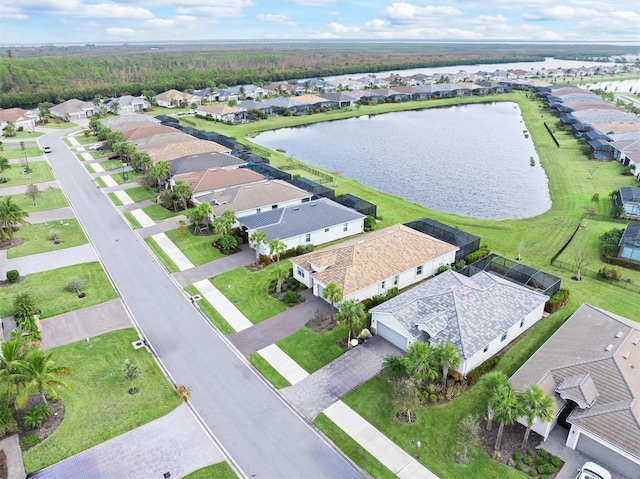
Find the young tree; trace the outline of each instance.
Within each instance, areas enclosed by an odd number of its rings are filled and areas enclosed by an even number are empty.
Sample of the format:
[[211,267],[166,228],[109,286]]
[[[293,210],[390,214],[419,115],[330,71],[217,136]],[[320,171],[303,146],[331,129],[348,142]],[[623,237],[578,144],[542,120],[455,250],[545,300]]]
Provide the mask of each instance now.
[[408,422],[412,423],[415,416],[414,412],[420,405],[419,391],[414,382],[408,378],[404,378],[395,383],[393,391],[393,402],[395,407],[399,409],[399,414],[405,414]]
[[275,256],[279,266],[280,262],[280,255],[286,251],[286,245],[283,241],[278,238],[274,238],[273,240],[268,243],[269,251],[271,257]]
[[26,193],[27,197],[31,198],[33,206],[37,206],[37,199],[41,196],[41,192],[38,188],[38,186],[34,184],[31,184],[26,187]]
[[250,235],[249,240],[255,249],[256,253],[256,266],[260,265],[260,252],[261,246],[265,244],[267,236],[263,231],[256,230]]
[[187,229],[186,224],[184,220],[180,220],[178,221],[179,227],[178,225],[177,233],[179,237],[182,243],[185,239],[187,233]]
[[349,299],[341,301],[340,308],[337,318],[341,321],[345,321],[349,329],[348,341],[351,341],[354,331],[360,332],[364,326],[366,315],[363,304],[355,301],[354,299]]
[[438,365],[435,360],[432,348],[427,343],[421,342],[415,342],[408,347],[404,358],[407,370],[416,382],[422,384],[427,381],[433,381],[438,377],[439,373]]
[[182,180],[176,180],[173,190],[176,195],[182,200],[183,205],[183,209],[186,210],[187,208],[187,200],[190,199],[192,194],[190,186],[186,181]]
[[553,398],[545,394],[542,388],[537,385],[531,385],[525,389],[519,397],[522,407],[524,411],[524,415],[527,419],[527,425],[522,444],[522,448],[526,447],[532,426],[536,420],[545,421],[551,420],[553,416]]
[[443,394],[446,395],[447,377],[450,368],[457,368],[461,361],[461,357],[459,349],[449,341],[439,344],[433,348],[435,359],[441,368],[443,377],[442,380],[442,386]]
[[501,445],[501,441],[505,425],[513,425],[519,417],[523,414],[523,408],[518,396],[511,385],[507,384],[497,390],[491,402],[495,413],[495,418],[500,423],[495,444],[493,449],[499,450]]
[[36,349],[27,357],[27,361],[21,366],[20,371],[17,376],[20,382],[24,384],[15,401],[16,407],[20,409],[24,407],[30,395],[35,393],[39,393],[44,403],[47,404],[47,394],[55,400],[59,397],[56,387],[63,387],[70,391],[72,387],[60,377],[71,373],[69,368],[57,365],[52,358],[52,353],[46,353],[40,349]]
[[577,270],[575,278],[577,281],[581,281],[581,270],[586,267],[589,263],[589,257],[587,252],[585,248],[579,247],[574,247],[574,264]]
[[129,381],[130,385],[129,392],[132,394],[138,390],[134,387],[134,382],[139,376],[139,372],[137,366],[130,361],[129,359],[125,359],[123,372],[123,376],[125,380]]
[[492,431],[492,423],[494,416],[494,411],[492,401],[492,399],[496,394],[498,390],[509,385],[507,376],[502,371],[492,371],[482,376],[479,381],[483,394],[487,399],[487,410],[486,414],[487,418],[486,431]]
[[0,199],[0,240],[4,241],[7,235],[11,243],[13,243],[14,234],[13,227],[16,224],[27,225],[31,224],[26,219],[29,215],[29,213],[25,211],[18,205],[14,203],[11,196],[6,196]]
[[468,415],[463,418],[460,424],[460,433],[461,431],[460,445],[462,448],[462,452],[460,458],[460,462],[464,463],[468,462],[468,455],[469,451],[475,449],[480,445],[479,432],[479,424],[480,422],[478,417],[473,415]]

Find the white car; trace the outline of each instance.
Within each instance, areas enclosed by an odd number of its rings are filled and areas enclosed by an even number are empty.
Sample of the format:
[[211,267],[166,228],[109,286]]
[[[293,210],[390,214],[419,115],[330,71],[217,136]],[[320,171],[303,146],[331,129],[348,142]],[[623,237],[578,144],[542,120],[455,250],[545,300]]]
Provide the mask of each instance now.
[[587,462],[580,468],[576,479],[611,479],[611,474],[607,470],[600,466],[592,462]]
[[42,150],[44,154],[48,153],[52,153],[52,148],[49,146],[44,146]]

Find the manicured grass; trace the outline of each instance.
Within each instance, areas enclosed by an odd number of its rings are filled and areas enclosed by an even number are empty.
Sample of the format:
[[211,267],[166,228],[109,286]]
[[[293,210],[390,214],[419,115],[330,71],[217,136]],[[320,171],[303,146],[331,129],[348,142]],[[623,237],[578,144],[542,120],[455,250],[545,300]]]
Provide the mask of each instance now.
[[[69,367],[73,373],[65,378],[73,388],[70,392],[61,389],[60,394],[65,406],[65,418],[56,431],[41,443],[23,453],[27,472],[38,470],[163,416],[179,405],[180,401],[152,357],[144,348],[135,351],[130,344],[138,339],[136,331],[132,328],[108,333],[91,339],[89,343],[81,341],[53,349],[54,359],[61,365]],[[133,383],[140,390],[135,394],[129,394],[130,383],[123,378],[122,372],[125,359],[131,360],[138,368],[139,376]]]
[[12,196],[13,202],[29,213],[40,211],[56,209],[65,207],[69,205],[61,189],[55,188],[48,188],[44,189],[41,189],[41,194],[37,200],[37,205],[33,207],[33,200],[25,194],[17,194]]
[[114,173],[111,175],[115,182],[120,185],[123,184],[134,183],[138,183],[139,177],[139,175],[131,171],[127,171],[127,180],[123,180],[122,172],[116,173]]
[[219,237],[217,235],[207,236],[197,236],[192,233],[193,230],[187,227],[187,231],[184,237],[180,238],[177,229],[165,232],[165,233],[184,255],[196,266],[204,264],[224,257],[224,255],[216,248],[210,244]]
[[276,388],[279,389],[287,387],[292,384],[286,379],[275,369],[258,353],[254,353],[249,356],[249,360],[254,367]]
[[[281,302],[271,297],[267,293],[268,286],[273,277],[273,271],[278,265],[274,263],[258,272],[250,272],[243,266],[214,277],[211,281],[251,322],[255,324],[286,310],[286,306]],[[291,263],[287,259],[280,262],[284,267],[291,268]]]
[[94,150],[89,152],[92,157],[96,159],[99,159],[107,157],[112,154],[112,152],[107,150]]
[[[116,206],[122,206],[123,204],[121,200],[114,194],[116,193],[110,192],[112,193],[108,193],[108,196]],[[101,188],[105,186],[101,179],[99,178],[96,179],[98,183],[102,183]],[[126,212],[125,215],[127,214]]]
[[204,467],[185,476],[184,479],[236,479],[238,477],[231,467],[227,462],[221,462],[216,464]]
[[33,146],[31,147],[27,147],[23,150],[20,148],[13,148],[9,149],[5,148],[3,151],[0,151],[0,156],[3,156],[8,159],[25,159],[25,153],[28,158],[33,157],[42,156],[43,154],[40,148]]
[[348,334],[348,328],[344,325],[340,325],[325,333],[316,332],[310,329],[305,326],[292,335],[276,343],[279,347],[297,363],[308,372],[313,373],[332,361],[344,353],[345,349],[337,345],[338,341],[344,340],[345,345]]
[[3,171],[2,175],[9,180],[8,181],[0,184],[0,195],[2,191],[2,188],[33,184],[54,180],[54,176],[48,163],[44,161],[40,161],[36,162],[30,162],[29,166],[32,171],[28,174],[24,173],[24,165],[11,165],[11,167]]
[[[72,136],[76,141],[82,145],[90,144],[99,143],[96,136],[88,135],[90,136],[85,137],[83,132],[78,133]],[[89,130],[85,130],[83,131],[87,131]]]
[[234,333],[235,331],[210,303],[207,299],[202,296],[195,286],[191,285],[184,288],[191,296],[198,294],[203,297],[196,303],[205,316],[217,327],[220,332],[226,335]]
[[150,200],[155,199],[157,195],[156,191],[152,189],[148,189],[141,186],[136,186],[138,187],[128,188],[126,191],[127,195],[135,202],[138,202],[146,200]]
[[97,177],[96,176],[95,181],[99,187],[103,188],[106,187],[106,183],[104,181],[101,177]]
[[[15,234],[15,239],[20,238],[24,239],[24,243],[18,246],[13,247],[8,250],[7,255],[9,259],[73,247],[87,243],[88,241],[81,227],[76,219],[66,219],[61,222],[42,223],[26,226],[22,226]],[[54,244],[50,237],[52,230],[58,233],[60,244]]]
[[30,132],[26,130],[20,131],[16,131],[16,135],[7,139],[23,139],[36,138],[41,136],[45,134],[42,132]]
[[108,160],[99,163],[105,171],[109,171],[118,169],[122,170],[122,164],[120,161],[116,160]]
[[154,204],[143,208],[143,211],[152,219],[157,222],[176,216],[180,214],[179,212],[171,211],[157,204]]
[[[0,288],[0,317],[5,317],[13,315],[13,297],[20,293],[28,293],[33,297],[36,307],[42,311],[41,317],[42,319],[101,303],[116,298],[117,294],[113,288],[99,262],[90,262],[27,275],[23,281]],[[74,278],[79,278],[86,283],[85,293],[86,297],[79,300],[74,293],[65,290],[69,281]]]
[[144,240],[156,256],[163,264],[170,273],[177,272],[180,270],[165,252],[151,236],[144,238]]
[[41,126],[45,128],[54,129],[66,129],[71,128],[77,126],[77,124],[70,122],[61,121],[59,122],[53,121],[49,121],[49,122]]
[[[142,226],[137,220],[131,213],[132,212],[126,212],[125,211],[124,216],[129,222],[134,229],[138,229],[143,227]],[[113,193],[110,193],[109,196],[112,197]]]
[[394,474],[377,459],[349,436],[329,419],[324,413],[320,413],[314,420],[314,424],[326,434],[344,453],[373,477],[377,479],[394,479],[398,476]]

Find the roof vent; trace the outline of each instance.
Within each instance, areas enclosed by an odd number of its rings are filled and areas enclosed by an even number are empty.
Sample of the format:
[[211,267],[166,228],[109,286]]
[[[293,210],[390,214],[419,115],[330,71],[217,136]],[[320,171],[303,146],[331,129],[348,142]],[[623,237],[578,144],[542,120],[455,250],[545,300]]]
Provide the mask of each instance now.
[[627,351],[621,356],[625,359],[628,359],[630,357],[630,353],[631,352]]
[[465,290],[460,293],[464,296],[470,295],[469,294],[472,292],[469,290]]
[[638,345],[640,342],[640,337],[639,337],[637,338],[636,338],[632,341],[633,345]]
[[623,334],[620,330],[617,334],[616,332],[615,338],[620,338],[624,335]]
[[605,347],[605,351],[611,351],[613,348],[613,344],[609,344]]

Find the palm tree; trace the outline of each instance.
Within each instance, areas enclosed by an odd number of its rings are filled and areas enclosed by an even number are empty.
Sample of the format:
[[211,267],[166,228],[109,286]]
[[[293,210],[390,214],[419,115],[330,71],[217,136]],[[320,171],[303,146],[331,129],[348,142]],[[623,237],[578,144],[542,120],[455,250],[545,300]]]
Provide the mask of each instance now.
[[276,287],[276,293],[280,295],[282,288],[282,282],[288,278],[289,274],[289,270],[285,267],[277,266],[275,270],[274,271],[274,276],[277,282]]
[[513,425],[519,417],[523,414],[523,408],[520,399],[511,385],[509,384],[498,389],[491,402],[495,413],[495,417],[500,423],[494,448],[496,450],[500,450],[502,436],[505,425]]
[[278,238],[274,238],[273,240],[268,243],[269,252],[272,257],[275,255],[279,266],[280,263],[280,255],[286,251],[286,245],[283,241]]
[[487,418],[486,431],[492,431],[492,422],[494,415],[494,410],[492,406],[492,399],[498,390],[509,385],[507,376],[502,371],[492,371],[482,376],[480,380],[480,385],[484,394],[488,401],[487,410],[486,414]]
[[523,439],[522,448],[526,447],[532,426],[536,419],[543,421],[549,421],[553,416],[553,398],[545,394],[542,388],[537,385],[531,385],[523,391],[520,397],[521,404],[524,410],[524,414],[527,419],[527,425]]
[[28,343],[23,336],[16,334],[8,341],[1,342],[1,350],[2,354],[0,358],[0,378],[7,380],[7,397],[11,394],[12,386],[16,386],[16,392],[19,392],[19,384],[16,379],[16,375],[20,372],[20,368],[24,362],[29,353],[33,350],[33,346]]
[[435,346],[434,351],[435,358],[437,362],[441,367],[443,376],[442,381],[442,386],[443,394],[446,394],[447,377],[450,368],[457,368],[461,361],[461,357],[459,349],[449,341],[442,343]]
[[357,302],[353,299],[348,299],[340,302],[340,310],[337,316],[340,320],[344,320],[347,324],[349,329],[349,334],[348,341],[350,341],[354,330],[360,331],[363,328],[366,315],[363,304]]
[[208,202],[204,202],[199,204],[194,208],[187,211],[186,215],[189,220],[194,226],[194,233],[196,233],[198,228],[204,221],[213,211],[211,206]]
[[28,225],[30,224],[25,218],[29,216],[29,213],[23,210],[20,206],[13,202],[12,196],[5,196],[0,201],[0,240],[5,241],[5,233],[8,235],[10,242],[13,243],[14,232],[13,227],[14,224]]
[[71,386],[59,377],[72,373],[69,368],[57,365],[52,358],[52,353],[46,353],[39,349],[35,349],[28,357],[26,362],[20,367],[20,371],[15,377],[25,385],[16,398],[15,405],[20,409],[24,407],[30,395],[36,392],[40,394],[44,403],[47,404],[47,399],[46,395],[49,394],[54,400],[59,397],[56,387],[59,386],[71,391]]
[[222,236],[226,236],[231,228],[231,224],[229,223],[228,219],[221,215],[214,218],[212,225],[215,234],[218,234]]
[[434,357],[432,348],[427,343],[421,342],[415,342],[408,347],[404,358],[407,370],[415,380],[421,383],[428,380],[435,380],[438,376],[439,370]]
[[191,198],[192,193],[189,185],[186,181],[182,180],[177,180],[174,185],[173,191],[182,201],[183,205],[183,209],[186,210],[187,208],[187,199]]
[[4,179],[3,174],[4,170],[8,169],[11,166],[8,159],[4,156],[0,156],[0,179]]
[[384,358],[380,374],[386,381],[394,382],[401,379],[407,375],[406,363],[402,357],[393,355],[389,355]]
[[233,225],[236,223],[237,219],[235,212],[231,210],[225,210],[222,214],[221,216],[227,220],[231,228],[233,228]]
[[240,86],[238,90],[238,96],[241,101],[245,100],[246,98],[246,92],[244,86]]
[[262,245],[266,243],[267,234],[263,232],[258,230],[256,230],[250,235],[249,239],[256,251],[256,265],[258,266],[260,262],[260,249]]
[[[322,292],[322,298],[329,300],[334,308],[343,298],[343,294],[342,290],[338,284],[334,282],[330,282],[325,287]],[[332,309],[332,320],[334,316]]]

